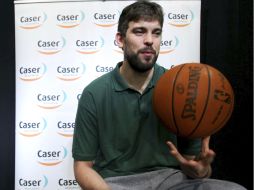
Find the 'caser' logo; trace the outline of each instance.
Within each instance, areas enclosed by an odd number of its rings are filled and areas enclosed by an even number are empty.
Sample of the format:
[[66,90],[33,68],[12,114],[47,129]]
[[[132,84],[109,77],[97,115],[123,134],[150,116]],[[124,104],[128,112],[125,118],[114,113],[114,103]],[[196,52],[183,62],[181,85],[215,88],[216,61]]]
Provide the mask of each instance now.
[[23,29],[34,29],[40,27],[47,19],[47,15],[43,12],[39,14],[38,13],[34,13],[30,15],[24,15],[20,16],[18,22],[19,20],[19,27]]
[[19,68],[18,73],[20,79],[24,81],[34,81],[39,79],[42,78],[45,73],[46,73],[47,69],[46,65],[42,63],[37,66],[31,65],[24,65]]
[[58,26],[62,28],[72,28],[77,26],[81,24],[80,23],[84,20],[85,15],[84,15],[83,11],[76,12],[76,14],[73,10],[71,11],[65,11],[56,15],[56,19],[57,25]]
[[43,118],[37,118],[31,117],[31,119],[25,120],[20,120],[18,123],[18,131],[20,135],[27,137],[32,137],[40,135],[45,129],[47,125],[47,121]]
[[37,160],[40,165],[49,166],[54,166],[60,164],[67,156],[67,149],[64,147],[61,147],[57,148],[47,148],[39,149],[37,152]]
[[57,122],[57,133],[62,136],[67,137],[71,137],[73,136],[73,132],[75,127],[75,122],[73,121],[69,121],[61,120]]
[[58,188],[59,190],[62,189],[71,189],[69,190],[74,189],[80,189],[80,186],[79,186],[77,181],[75,179],[65,178],[59,178],[58,181]]
[[111,27],[117,24],[118,22],[119,15],[119,11],[114,11],[110,10],[106,11],[105,10],[102,12],[95,12],[93,15],[93,21],[95,25],[102,27]]
[[91,39],[82,39],[82,40],[80,39],[76,40],[76,44],[75,42],[76,47],[76,51],[82,54],[92,54],[96,53],[100,51],[104,45],[104,39],[101,37],[97,37],[99,38]]
[[169,35],[166,39],[162,39],[161,43],[160,44],[160,54],[165,54],[170,53],[176,49],[179,43],[179,41],[177,37],[172,35]]
[[113,50],[118,53],[123,54],[123,52],[121,48],[120,49],[116,40],[113,40]]
[[44,175],[41,177],[20,177],[18,180],[18,184],[20,188],[27,190],[38,190],[46,188],[48,184],[48,178]]
[[61,65],[57,66],[56,70],[57,72],[57,76],[60,80],[67,81],[73,81],[79,79],[84,74],[85,70],[85,65],[82,63],[79,64],[70,66]]
[[82,93],[78,93],[76,96],[77,101],[79,101],[82,95]]
[[47,109],[54,109],[60,107],[65,101],[67,97],[66,93],[63,91],[52,90],[47,92],[46,91],[39,93],[36,96],[37,104],[40,108]]
[[42,54],[46,55],[50,55],[55,54],[61,51],[64,47],[66,43],[66,41],[64,37],[60,37],[59,39],[41,39],[36,42],[37,51]]
[[187,26],[191,23],[194,18],[194,14],[193,13],[190,9],[186,8],[177,8],[173,9],[170,9],[167,14],[167,18],[170,25],[177,27],[183,27]]

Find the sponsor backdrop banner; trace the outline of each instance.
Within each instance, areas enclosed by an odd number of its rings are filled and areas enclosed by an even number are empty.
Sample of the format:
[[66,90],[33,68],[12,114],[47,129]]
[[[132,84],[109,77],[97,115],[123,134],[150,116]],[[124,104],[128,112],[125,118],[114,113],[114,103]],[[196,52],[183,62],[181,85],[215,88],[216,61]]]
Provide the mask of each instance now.
[[[74,177],[71,150],[75,116],[78,102],[83,89],[86,85],[96,78],[112,70],[118,62],[123,60],[122,50],[117,47],[115,40],[118,19],[122,8],[134,1],[116,1],[50,2],[37,2],[15,1],[16,58],[16,146],[15,179],[15,189],[22,190],[43,190],[80,189]],[[160,55],[157,62],[167,68],[186,62],[199,62],[200,58],[200,1],[155,1],[164,7],[165,19]]]

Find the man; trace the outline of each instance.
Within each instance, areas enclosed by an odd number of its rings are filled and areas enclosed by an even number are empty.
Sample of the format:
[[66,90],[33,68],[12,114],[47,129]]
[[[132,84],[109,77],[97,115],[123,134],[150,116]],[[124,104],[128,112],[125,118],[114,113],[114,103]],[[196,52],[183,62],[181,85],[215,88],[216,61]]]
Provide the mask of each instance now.
[[118,64],[114,70],[95,80],[85,88],[80,99],[76,117],[76,125],[74,133],[73,144],[74,171],[76,179],[82,188],[88,190],[92,189],[101,190],[129,190],[156,189],[160,190],[169,189],[194,189],[239,190],[245,188],[230,182],[208,179],[211,174],[211,163],[215,154],[209,147],[209,138],[191,140],[181,139],[165,129],[153,111],[152,106],[152,94],[156,81],[167,70],[155,63],[159,54],[163,22],[163,12],[161,6],[155,3],[144,1],[138,1],[126,7],[120,16],[116,38],[118,45],[124,52],[124,60]]

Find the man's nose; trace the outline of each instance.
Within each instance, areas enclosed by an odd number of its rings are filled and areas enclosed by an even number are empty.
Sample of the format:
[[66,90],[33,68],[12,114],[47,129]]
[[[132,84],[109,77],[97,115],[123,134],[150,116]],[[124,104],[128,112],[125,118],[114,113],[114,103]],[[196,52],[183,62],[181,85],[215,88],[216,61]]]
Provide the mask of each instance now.
[[152,45],[153,43],[153,38],[152,34],[149,34],[149,33],[145,35],[144,39],[144,43],[147,45]]

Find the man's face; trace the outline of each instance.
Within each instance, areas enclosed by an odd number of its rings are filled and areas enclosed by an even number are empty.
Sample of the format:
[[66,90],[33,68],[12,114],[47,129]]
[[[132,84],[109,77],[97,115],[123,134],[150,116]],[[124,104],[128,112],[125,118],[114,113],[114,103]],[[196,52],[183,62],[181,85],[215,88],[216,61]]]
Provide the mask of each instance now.
[[160,25],[158,21],[147,21],[141,20],[137,22],[130,22],[126,34],[125,38],[123,40],[122,49],[123,47],[125,61],[127,61],[132,68],[136,71],[141,72],[145,72],[153,68],[158,56],[160,48],[161,36],[162,30]]

